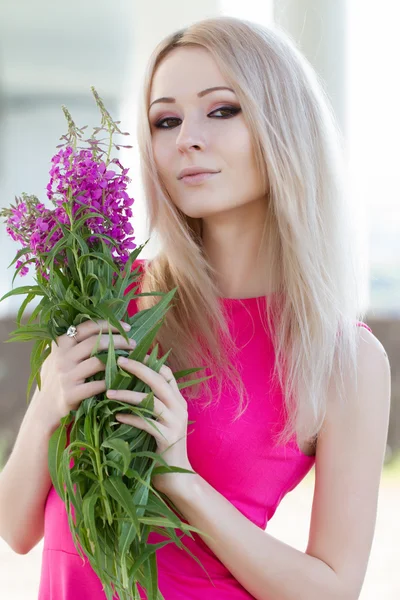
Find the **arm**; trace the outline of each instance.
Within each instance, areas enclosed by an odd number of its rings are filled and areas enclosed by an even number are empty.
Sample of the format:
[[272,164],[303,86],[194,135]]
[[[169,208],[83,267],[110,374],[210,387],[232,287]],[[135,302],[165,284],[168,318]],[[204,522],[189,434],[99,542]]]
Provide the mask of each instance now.
[[[41,390],[36,389],[24,418],[12,453],[0,476],[0,535],[17,553],[26,554],[37,544],[44,534],[44,512],[46,499],[52,484],[48,468],[48,446],[51,435],[58,427],[62,417],[77,409],[83,400],[105,392],[105,379],[85,381],[89,378],[105,370],[105,365],[92,353],[95,347],[97,352],[109,349],[110,334],[101,335],[98,348],[98,334],[105,328],[109,328],[109,322],[87,320],[77,326],[79,343],[72,342],[66,334],[58,337],[42,367],[41,374],[42,383]],[[114,347],[133,350],[123,336],[114,336]],[[118,330],[112,326],[111,331],[115,334]]]
[[5,467],[0,474],[0,535],[14,551],[20,554],[26,554],[38,543],[43,536],[44,528],[44,508],[46,499],[51,486],[51,481],[47,465],[49,440],[55,428],[50,426],[40,412],[37,388],[24,417],[14,447]]
[[182,475],[168,495],[189,522],[211,536],[213,540],[203,537],[204,541],[239,582],[258,600],[356,600],[359,596],[366,570],[375,526],[378,492],[387,436],[390,400],[390,366],[383,347],[373,334],[364,328],[360,328],[360,340],[357,365],[359,377],[359,386],[357,396],[350,381],[346,383],[348,403],[341,410],[334,401],[328,402],[328,412],[318,442],[316,460],[316,480],[309,539],[306,553],[299,551],[273,537],[253,524],[224,497],[198,475]]

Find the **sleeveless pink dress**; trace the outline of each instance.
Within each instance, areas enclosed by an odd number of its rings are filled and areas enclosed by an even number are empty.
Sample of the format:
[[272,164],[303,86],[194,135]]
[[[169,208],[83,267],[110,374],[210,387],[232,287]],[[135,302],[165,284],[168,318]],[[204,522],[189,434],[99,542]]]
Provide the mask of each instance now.
[[[284,496],[296,487],[314,465],[315,458],[302,453],[294,439],[284,446],[275,447],[271,433],[282,425],[283,397],[279,390],[272,390],[270,384],[274,355],[272,344],[261,324],[258,306],[262,307],[268,298],[229,299],[221,298],[227,309],[229,326],[240,350],[238,359],[244,383],[249,393],[249,403],[243,416],[232,424],[231,420],[236,410],[238,399],[230,394],[223,395],[216,406],[202,409],[196,401],[188,401],[189,420],[196,422],[189,425],[187,442],[188,456],[193,468],[252,522],[264,530]],[[76,550],[69,530],[65,506],[52,486],[48,495],[45,510],[45,527],[39,600],[106,600],[101,583],[87,560],[84,564]],[[183,538],[185,544],[202,562],[213,582],[209,580],[203,570],[188,554],[171,543],[157,551],[158,580],[160,590],[166,600],[248,600],[253,598],[228,570],[200,537],[194,533],[194,541],[187,536]],[[153,532],[148,539],[149,544],[167,539]],[[136,311],[136,303],[131,301],[128,312],[131,317]],[[145,593],[141,589],[141,598],[146,599]],[[146,262],[139,259],[134,266]],[[364,322],[359,324],[370,329]]]

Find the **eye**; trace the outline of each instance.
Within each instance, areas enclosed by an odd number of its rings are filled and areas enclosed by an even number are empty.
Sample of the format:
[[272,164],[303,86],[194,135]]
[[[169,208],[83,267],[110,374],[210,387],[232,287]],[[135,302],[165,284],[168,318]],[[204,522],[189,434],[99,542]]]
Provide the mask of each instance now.
[[[209,114],[209,116],[214,115],[214,113],[223,112],[227,112],[228,114],[227,116],[217,117],[214,118],[221,119],[225,119],[233,117],[241,111],[241,108],[235,107],[224,106],[217,109]],[[168,121],[178,121],[181,119],[170,117],[160,120],[154,124],[155,127],[161,129],[171,129],[174,127],[165,127],[162,125]],[[213,118],[215,117],[210,117]]]

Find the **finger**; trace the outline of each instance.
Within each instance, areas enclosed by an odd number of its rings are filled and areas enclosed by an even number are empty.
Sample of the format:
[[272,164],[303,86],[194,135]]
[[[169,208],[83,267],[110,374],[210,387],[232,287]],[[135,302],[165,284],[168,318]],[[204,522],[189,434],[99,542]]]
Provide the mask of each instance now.
[[93,320],[88,320],[76,326],[77,334],[75,338],[67,336],[66,333],[57,337],[58,346],[68,348],[73,346],[100,332],[100,330],[109,332],[108,331],[110,327],[112,332],[121,332],[125,330],[122,328],[123,321],[120,321],[122,331],[115,327],[105,320],[101,320],[97,321]]
[[[160,375],[162,375],[166,381],[172,388],[181,405],[186,408],[187,404],[186,400],[182,396],[178,386],[178,384],[171,369],[167,365],[162,365],[159,371]],[[147,363],[150,355],[146,355],[143,362]]]
[[[71,371],[71,375],[76,383],[79,384],[85,381],[86,379],[106,370],[106,366],[99,358],[95,356],[87,358],[78,362],[76,360],[74,355],[72,360],[73,364],[73,370]],[[121,343],[121,348],[124,348],[124,347]],[[125,345],[125,349],[129,349],[126,346]],[[118,347],[118,344],[115,345]],[[131,347],[129,350],[131,351]]]
[[[71,357],[73,353],[73,359],[75,363],[80,363],[86,359],[93,358],[91,355],[97,342],[97,338],[93,336],[81,342],[70,349]],[[131,352],[136,345],[136,343],[132,340],[127,341],[120,335],[111,334],[113,335],[114,348],[124,349]],[[110,343],[110,335],[102,334],[98,342],[98,347],[96,353],[100,353],[101,351],[108,350]],[[95,359],[101,363],[100,359]]]
[[[108,398],[119,401],[128,403],[136,406],[140,404],[148,395],[148,394],[140,392],[136,392],[129,390],[108,390],[106,394]],[[153,412],[155,417],[164,421],[168,420],[172,413],[160,399],[154,396],[154,410]],[[147,417],[151,413],[146,413]]]
[[70,398],[71,404],[79,403],[83,400],[100,394],[104,394],[107,388],[105,380],[97,380],[92,382],[84,383],[76,387],[72,388]]
[[154,371],[141,362],[135,360],[129,359],[122,363],[120,357],[117,362],[122,369],[135,375],[152,389],[156,397],[162,398],[162,400],[168,408],[172,409],[176,404],[177,397],[173,389],[162,375]]
[[147,432],[155,438],[159,442],[167,439],[166,435],[167,428],[163,425],[157,421],[157,422],[151,420],[145,420],[144,418],[134,415],[125,414],[117,413],[115,416],[116,420],[121,423],[127,424]]

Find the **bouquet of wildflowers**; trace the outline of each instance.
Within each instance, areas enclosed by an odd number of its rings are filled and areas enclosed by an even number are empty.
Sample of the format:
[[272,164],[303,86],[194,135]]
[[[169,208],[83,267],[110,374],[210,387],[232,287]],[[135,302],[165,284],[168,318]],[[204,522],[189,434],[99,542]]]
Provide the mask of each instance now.
[[[189,551],[175,532],[176,527],[191,536],[191,531],[202,532],[182,521],[168,505],[163,494],[153,488],[151,478],[155,473],[192,472],[168,465],[156,451],[156,439],[145,431],[115,421],[114,414],[122,408],[147,420],[154,426],[154,394],[144,382],[119,368],[116,359],[118,354],[142,362],[151,347],[176,291],[135,294],[137,287],[127,293],[127,288],[138,280],[139,273],[131,267],[146,244],[136,247],[130,222],[132,200],[125,191],[130,180],[119,160],[110,158],[113,142],[114,133],[123,134],[110,115],[93,86],[92,91],[101,114],[101,127],[95,128],[85,147],[77,147],[85,128],[77,128],[66,107],[62,107],[68,123],[68,134],[61,137],[65,142],[52,160],[47,196],[55,208],[48,209],[33,195],[22,194],[11,207],[0,211],[0,216],[5,218],[7,233],[23,246],[10,265],[17,264],[14,277],[27,275],[30,263],[34,263],[36,284],[16,288],[4,295],[1,301],[10,296],[26,295],[17,313],[17,327],[8,341],[34,341],[31,355],[27,397],[34,381],[41,387],[40,372],[42,364],[51,351],[51,343],[69,328],[87,320],[105,319],[126,338],[133,337],[138,344],[131,353],[114,348],[112,334],[107,352],[93,352],[105,365],[106,389],[126,389],[148,393],[141,404],[136,406],[109,399],[104,393],[88,398],[61,420],[49,443],[49,470],[53,484],[66,506],[70,528],[75,545],[81,557],[85,555],[102,582],[106,597],[111,600],[115,593],[122,600],[139,598],[138,583],[146,590],[149,600],[164,598],[157,586],[156,549],[173,542],[186,551],[200,564],[199,560]],[[130,320],[126,312],[130,299],[149,294],[162,296],[156,306],[137,312]],[[147,366],[158,372],[167,359],[170,351],[159,359],[157,343],[151,351]],[[21,320],[27,305],[38,296],[42,298],[24,325]],[[146,544],[151,531],[160,532],[167,540],[158,544]],[[104,130],[108,137],[105,152],[95,135]],[[175,379],[180,379],[203,368],[174,372]],[[180,389],[208,379],[204,378],[178,383]],[[128,334],[122,327],[121,318],[132,325]],[[88,381],[103,377],[100,372]]]

